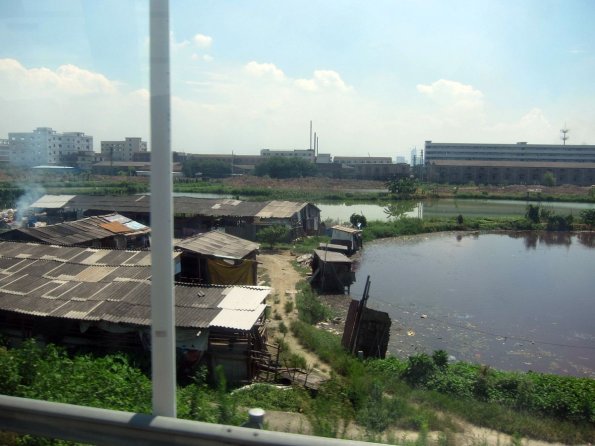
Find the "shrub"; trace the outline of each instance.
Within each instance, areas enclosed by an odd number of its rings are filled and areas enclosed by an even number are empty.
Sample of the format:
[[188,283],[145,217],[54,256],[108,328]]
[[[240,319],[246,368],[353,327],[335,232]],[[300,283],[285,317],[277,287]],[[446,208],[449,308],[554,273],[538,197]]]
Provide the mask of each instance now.
[[412,356],[409,355],[407,367],[403,375],[404,379],[412,386],[423,386],[434,374],[436,370],[436,365],[430,356],[424,353]]
[[298,310],[298,316],[300,320],[313,325],[330,318],[331,314],[329,308],[320,301],[317,296],[308,284],[302,284],[296,296],[296,303]]
[[256,235],[257,240],[263,243],[268,243],[272,250],[276,244],[286,241],[289,236],[289,230],[285,226],[279,225],[272,225],[259,230]]

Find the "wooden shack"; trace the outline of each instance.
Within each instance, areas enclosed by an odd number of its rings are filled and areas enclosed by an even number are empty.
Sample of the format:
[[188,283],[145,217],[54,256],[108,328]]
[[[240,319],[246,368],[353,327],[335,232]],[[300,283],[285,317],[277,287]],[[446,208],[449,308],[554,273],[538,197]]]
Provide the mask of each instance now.
[[42,243],[64,246],[85,246],[99,248],[122,249],[143,249],[149,247],[149,240],[150,228],[129,218],[116,213],[85,218],[78,220],[59,223],[55,224],[30,227],[20,227],[0,234],[0,240],[25,242]]
[[[146,352],[151,348],[151,251],[106,250],[25,243],[0,242],[0,332],[8,341],[17,343],[24,338],[32,338],[70,347],[101,352],[127,351]],[[249,381],[255,374],[260,352],[266,352],[265,301],[270,292],[270,287],[242,286],[199,286],[177,283],[175,287],[175,312],[176,346],[180,366],[187,371],[203,363],[212,370],[221,364],[229,382],[239,383]],[[172,252],[173,261],[181,254]]]
[[362,232],[360,229],[352,228],[340,225],[336,225],[331,228],[331,239],[330,243],[334,245],[341,245],[347,247],[347,255],[351,255],[361,249],[363,245]]
[[312,262],[312,275],[310,279],[310,283],[321,292],[339,292],[344,293],[349,291],[351,284],[355,282],[355,273],[352,269],[352,260],[340,253],[323,250],[314,250]]
[[[343,347],[355,353],[362,352],[364,358],[372,357],[375,358],[385,358],[390,335],[391,320],[388,313],[371,309],[361,305],[359,300],[352,300],[350,304],[345,326],[342,342]],[[361,316],[357,314],[361,312]]]
[[[272,225],[281,225],[287,227],[290,241],[303,236],[319,234],[320,226],[320,209],[310,202],[273,201],[255,202],[230,199],[210,199],[181,196],[173,197],[174,225],[174,236],[185,237],[215,229],[223,229],[227,233],[249,240],[254,241],[259,230]],[[94,216],[114,211],[150,226],[150,195],[117,196],[65,195],[45,195],[31,205],[30,208],[46,213],[48,217],[56,220],[69,218],[73,215]]]
[[181,251],[181,272],[177,279],[184,282],[203,283],[227,285],[257,285],[257,263],[256,258],[259,248],[259,244],[219,231],[210,231],[175,242],[174,248]]

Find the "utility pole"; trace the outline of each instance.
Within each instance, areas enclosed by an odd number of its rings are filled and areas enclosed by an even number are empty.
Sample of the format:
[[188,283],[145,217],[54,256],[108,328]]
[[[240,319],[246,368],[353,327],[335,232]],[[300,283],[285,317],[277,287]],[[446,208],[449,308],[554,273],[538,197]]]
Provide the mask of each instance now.
[[569,138],[568,134],[570,130],[567,128],[566,123],[564,127],[564,128],[560,130],[561,134],[560,138],[563,142],[564,147],[566,143],[566,142]]

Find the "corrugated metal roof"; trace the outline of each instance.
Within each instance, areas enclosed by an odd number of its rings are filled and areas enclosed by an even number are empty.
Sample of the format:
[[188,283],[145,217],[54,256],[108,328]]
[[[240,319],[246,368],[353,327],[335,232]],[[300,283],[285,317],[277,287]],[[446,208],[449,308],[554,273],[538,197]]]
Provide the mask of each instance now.
[[237,259],[241,259],[259,249],[259,244],[219,231],[211,231],[176,242],[175,247],[181,249],[203,255],[225,258]]
[[119,222],[115,221],[111,222],[105,223],[100,224],[100,227],[114,233],[128,233],[133,231],[130,228],[123,224]]
[[255,308],[255,311],[236,311],[228,309],[222,309],[212,321],[210,326],[242,330],[250,330],[257,321],[261,314],[265,311],[266,305],[262,304]]
[[300,212],[308,203],[303,202],[299,203],[287,201],[269,201],[256,215],[257,217],[264,218],[291,218],[295,214]]
[[[149,233],[151,229],[139,224],[140,229],[132,229],[122,222],[132,222],[132,220],[117,214],[116,215],[98,216],[90,217],[75,221],[71,221],[45,226],[30,228],[26,227],[13,229],[0,235],[0,239],[9,240],[22,239],[24,236],[28,240],[32,239],[46,243],[57,245],[75,245],[108,238],[112,237],[118,234],[134,234],[140,232]],[[112,221],[107,218],[115,217],[116,221]]]
[[[184,215],[188,216],[197,215],[208,217],[232,217],[289,218],[308,205],[315,206],[309,203],[299,203],[287,201],[252,202],[229,199],[210,199],[181,196],[173,197],[173,207],[175,215]],[[38,208],[51,208],[82,209],[109,212],[150,213],[150,196],[146,195],[120,196],[93,196],[89,195],[61,196],[46,195],[34,203]],[[49,206],[42,206],[45,202]],[[72,197],[67,200],[63,197]]]
[[334,230],[335,230],[351,234],[355,234],[363,232],[362,231],[362,230],[355,228],[348,227],[340,225],[336,225],[331,228]]
[[[101,257],[96,256],[99,251],[87,248],[60,248],[44,245],[35,248],[28,244],[0,242],[0,310],[33,315],[41,317],[55,317],[98,322],[102,321],[121,324],[150,325],[150,270],[150,265],[142,266],[103,266],[93,263],[73,263],[67,259],[55,260],[64,257],[81,257],[81,253],[89,254],[85,259],[94,258],[102,261],[107,258],[118,259],[117,253],[124,254],[129,261],[133,257],[129,251],[110,252]],[[197,328],[207,328],[213,326],[244,330],[249,330],[265,310],[264,300],[270,292],[270,287],[230,286],[196,286],[175,284],[176,325],[180,327]],[[6,251],[16,255],[15,244],[26,248],[30,257],[25,259],[6,257]],[[40,260],[40,256],[51,256],[53,260]],[[66,256],[62,250],[69,250]],[[146,260],[145,256],[137,260]]]
[[236,310],[252,310],[258,307],[258,305],[264,303],[266,297],[269,293],[269,289],[254,290],[256,289],[238,287],[230,290],[224,298],[218,305],[218,308]]
[[314,250],[315,255],[320,258],[321,261],[328,263],[352,263],[352,260],[343,254],[341,253],[323,250]]
[[75,197],[74,195],[45,195],[40,198],[30,205],[30,208],[40,208],[55,209],[64,207],[67,203]]
[[[115,250],[78,247],[65,247],[61,246],[30,243],[24,243],[0,241],[0,267],[4,267],[4,263],[7,262],[14,265],[20,263],[24,258],[46,260],[56,262],[51,264],[56,267],[65,262],[89,265],[126,266],[150,266],[151,251],[143,251]],[[173,253],[172,257],[177,257],[180,253]]]

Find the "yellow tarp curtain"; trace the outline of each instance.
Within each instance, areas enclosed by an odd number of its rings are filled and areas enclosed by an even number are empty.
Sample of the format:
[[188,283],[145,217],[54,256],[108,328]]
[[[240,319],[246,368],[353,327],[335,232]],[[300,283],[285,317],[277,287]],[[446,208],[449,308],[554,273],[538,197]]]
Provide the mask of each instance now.
[[254,262],[252,261],[243,261],[236,265],[231,265],[223,260],[215,259],[207,259],[207,266],[210,282],[211,283],[226,285],[255,285],[252,270]]

